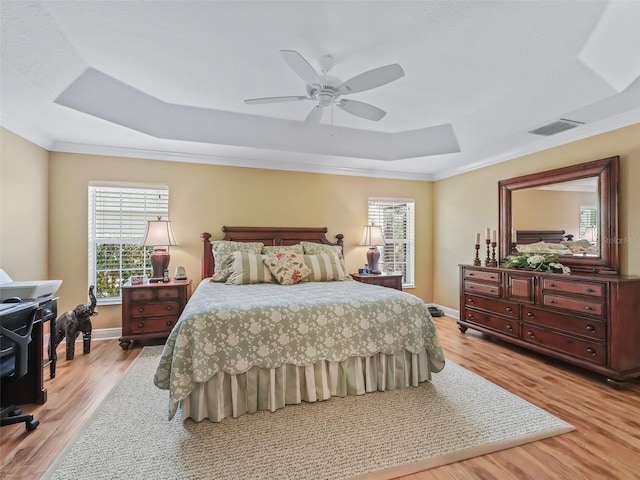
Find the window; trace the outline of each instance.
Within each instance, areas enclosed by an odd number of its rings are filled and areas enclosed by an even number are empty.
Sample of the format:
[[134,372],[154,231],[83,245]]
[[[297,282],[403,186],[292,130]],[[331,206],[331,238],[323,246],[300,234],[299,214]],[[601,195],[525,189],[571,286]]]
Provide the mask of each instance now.
[[412,199],[368,198],[368,218],[369,224],[378,225],[382,227],[386,245],[382,247],[378,247],[381,254],[380,261],[380,269],[384,272],[403,272],[403,286],[409,287],[414,285],[414,254],[415,250],[414,227],[414,203]]
[[[578,233],[580,238],[585,238],[585,233],[588,227],[594,227],[590,232],[591,237],[594,231],[596,231],[598,214],[596,206],[580,206],[579,223],[579,229]],[[596,240],[593,238],[589,238],[590,241]]]
[[133,275],[144,275],[151,276],[151,266],[149,260],[151,248],[139,246],[144,234],[147,220],[168,216],[168,187],[140,187],[107,186],[100,184],[89,184],[89,282],[96,287],[96,296],[100,303],[116,302],[121,300],[120,288]]

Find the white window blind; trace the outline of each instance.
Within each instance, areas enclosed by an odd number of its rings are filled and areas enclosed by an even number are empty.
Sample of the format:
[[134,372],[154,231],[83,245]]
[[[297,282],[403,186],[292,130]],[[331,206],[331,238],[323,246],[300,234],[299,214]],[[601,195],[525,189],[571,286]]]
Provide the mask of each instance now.
[[150,275],[151,267],[148,259],[150,249],[139,245],[144,235],[147,220],[168,217],[168,204],[169,194],[167,186],[151,188],[89,185],[89,282],[96,287],[96,295],[101,302],[121,300],[120,288],[133,275]]
[[380,261],[380,269],[384,272],[403,272],[403,286],[409,287],[414,285],[414,278],[415,262],[414,258],[415,250],[415,228],[414,224],[415,218],[415,204],[413,199],[391,198],[368,198],[368,216],[369,224],[377,225],[382,227],[386,245],[378,248],[381,254]]
[[598,212],[596,206],[581,206],[579,216],[579,238],[583,238],[588,227],[597,227],[598,221]]

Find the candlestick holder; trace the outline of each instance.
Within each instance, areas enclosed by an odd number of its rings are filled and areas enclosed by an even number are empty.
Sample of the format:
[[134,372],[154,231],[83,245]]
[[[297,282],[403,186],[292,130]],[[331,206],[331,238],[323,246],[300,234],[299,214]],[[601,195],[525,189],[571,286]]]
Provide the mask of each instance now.
[[473,262],[473,265],[476,266],[481,266],[481,261],[479,255],[480,244],[475,244],[475,258]]
[[491,240],[487,238],[485,241],[486,245],[486,251],[485,266],[489,266],[490,260],[491,262],[490,253],[490,248]]
[[498,265],[495,255],[495,251],[497,244],[496,242],[491,242],[491,259],[487,261],[487,266],[490,267],[497,267]]

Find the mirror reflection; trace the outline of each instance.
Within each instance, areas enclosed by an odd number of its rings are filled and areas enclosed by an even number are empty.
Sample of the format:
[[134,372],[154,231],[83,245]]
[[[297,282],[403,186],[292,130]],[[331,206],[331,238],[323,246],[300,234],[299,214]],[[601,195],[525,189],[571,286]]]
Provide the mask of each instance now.
[[[516,232],[512,234],[512,241],[516,246],[516,252],[535,251],[566,255],[599,256],[598,193],[598,184],[597,177],[581,179],[512,191],[512,228]],[[557,232],[557,238],[546,238],[534,232]],[[530,246],[524,247],[525,243]]]

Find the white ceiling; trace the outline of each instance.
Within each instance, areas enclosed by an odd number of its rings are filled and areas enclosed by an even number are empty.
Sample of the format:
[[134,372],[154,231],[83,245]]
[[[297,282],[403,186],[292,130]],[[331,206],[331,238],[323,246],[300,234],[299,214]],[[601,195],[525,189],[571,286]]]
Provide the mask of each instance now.
[[[188,1],[45,1],[1,1],[1,125],[52,151],[79,152],[243,166],[396,178],[437,179],[586,137],[640,121],[640,1],[475,1]],[[278,51],[295,49],[317,69],[320,56],[330,53],[336,60],[330,74],[343,80],[384,65],[400,63],[406,76],[376,89],[352,94],[349,98],[372,104],[388,112],[379,122],[364,120],[337,109],[325,113],[319,126],[302,124],[313,103],[306,101],[247,106],[242,100],[249,98],[306,94],[304,81],[287,65]],[[562,118],[584,122],[579,127],[546,138],[527,132]]]

